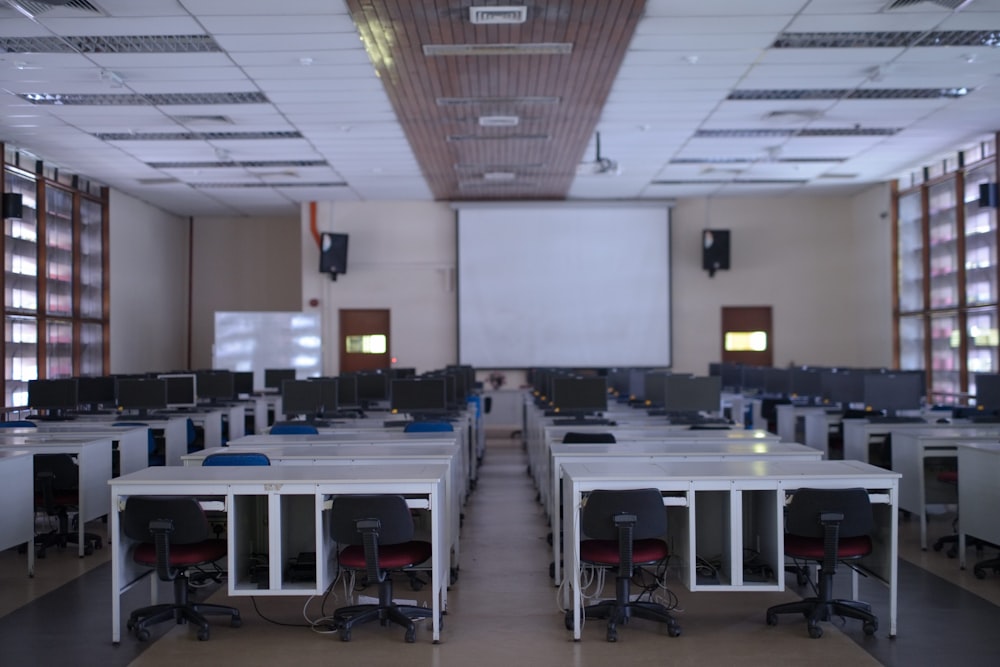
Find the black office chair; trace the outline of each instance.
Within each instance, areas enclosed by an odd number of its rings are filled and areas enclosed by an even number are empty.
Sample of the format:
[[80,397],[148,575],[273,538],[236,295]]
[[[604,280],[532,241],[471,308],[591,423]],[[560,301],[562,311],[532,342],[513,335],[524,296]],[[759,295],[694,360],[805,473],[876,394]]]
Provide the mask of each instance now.
[[415,619],[432,617],[432,609],[409,605],[399,605],[393,602],[393,587],[390,572],[403,570],[421,563],[431,557],[431,543],[414,539],[414,526],[411,514],[404,497],[395,495],[341,495],[334,498],[330,514],[332,538],[343,548],[338,555],[339,564],[346,569],[365,572],[367,582],[378,584],[378,603],[353,605],[339,608],[333,613],[341,641],[350,641],[354,625],[377,620],[384,626],[392,622],[405,628],[405,642],[415,642]]
[[[78,513],[70,522],[70,515],[79,508],[79,469],[72,455],[67,453],[39,454],[34,455],[35,495],[35,509],[58,520],[57,528],[37,535],[34,540],[37,558],[44,558],[49,547],[63,548],[68,544],[79,544],[79,530],[72,530],[71,523],[76,524],[81,520]],[[103,543],[101,536],[93,533],[84,533],[84,554],[91,555],[94,549],[102,549]]]
[[[664,565],[669,554],[666,542],[662,539],[667,529],[666,513],[660,492],[656,488],[618,490],[594,490],[588,496],[582,511],[581,524],[584,537],[580,546],[581,562],[600,567],[617,568],[615,598],[584,607],[584,617],[588,619],[607,619],[607,642],[617,642],[617,627],[634,617],[666,623],[669,636],[674,637],[681,635],[681,629],[666,606],[652,600],[631,599],[631,582],[638,565]],[[567,629],[573,629],[572,610],[566,612],[565,621]]]
[[214,538],[206,515],[196,498],[183,496],[133,496],[128,498],[121,516],[121,526],[126,537],[139,542],[133,548],[131,557],[137,564],[155,569],[160,581],[173,582],[173,602],[154,605],[138,609],[131,613],[126,626],[141,642],[150,638],[149,626],[172,619],[178,624],[190,622],[198,626],[197,638],[203,641],[209,638],[209,625],[205,615],[229,615],[231,627],[241,627],[240,612],[234,607],[189,601],[189,569],[211,566],[226,556],[227,544],[225,540]]
[[833,582],[838,562],[859,560],[872,552],[871,533],[874,527],[874,518],[867,491],[862,488],[834,489],[816,489],[804,488],[795,491],[786,511],[785,555],[799,561],[813,561],[821,564],[816,595],[799,601],[771,606],[766,613],[767,625],[776,625],[778,614],[790,613],[803,614],[807,620],[809,637],[818,638],[824,634],[819,623],[839,616],[861,620],[865,635],[873,635],[878,627],[878,619],[872,612],[869,604],[859,601],[833,598]]

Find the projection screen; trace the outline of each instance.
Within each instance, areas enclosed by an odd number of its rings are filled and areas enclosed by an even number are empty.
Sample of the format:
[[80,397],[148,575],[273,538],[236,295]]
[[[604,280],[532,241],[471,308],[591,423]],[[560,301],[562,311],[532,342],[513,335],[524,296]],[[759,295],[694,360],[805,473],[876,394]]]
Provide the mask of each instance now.
[[545,367],[662,367],[671,365],[669,207],[663,203],[539,203],[517,204],[458,204],[458,335],[460,363],[486,369]]

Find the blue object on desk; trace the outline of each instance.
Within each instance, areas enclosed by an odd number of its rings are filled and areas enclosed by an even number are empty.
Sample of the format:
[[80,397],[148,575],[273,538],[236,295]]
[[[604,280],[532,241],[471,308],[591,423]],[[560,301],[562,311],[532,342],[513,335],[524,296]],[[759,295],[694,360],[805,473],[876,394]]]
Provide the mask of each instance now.
[[288,422],[286,423],[276,423],[270,427],[269,433],[273,435],[308,434],[318,435],[318,430],[316,426],[308,423],[302,423]]
[[270,459],[266,454],[259,452],[247,452],[233,451],[231,452],[219,452],[211,454],[204,458],[202,464],[204,466],[270,466]]
[[453,432],[453,427],[450,423],[442,421],[435,421],[429,420],[427,421],[418,421],[408,422],[404,427],[404,433],[421,432]]
[[4,421],[0,422],[0,428],[32,427],[37,428],[37,424],[31,421],[27,420],[13,420],[11,421]]

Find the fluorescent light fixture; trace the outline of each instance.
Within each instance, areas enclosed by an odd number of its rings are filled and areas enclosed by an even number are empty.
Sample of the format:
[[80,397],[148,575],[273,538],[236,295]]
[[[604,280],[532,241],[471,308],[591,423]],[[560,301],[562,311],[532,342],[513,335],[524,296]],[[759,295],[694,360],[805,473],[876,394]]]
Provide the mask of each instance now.
[[510,116],[494,115],[492,116],[481,116],[478,120],[478,124],[483,127],[514,127],[519,125],[519,116]]
[[469,13],[470,21],[474,24],[488,24],[492,25],[501,24],[519,24],[525,22],[526,18],[527,10],[526,6],[507,6],[469,7]]

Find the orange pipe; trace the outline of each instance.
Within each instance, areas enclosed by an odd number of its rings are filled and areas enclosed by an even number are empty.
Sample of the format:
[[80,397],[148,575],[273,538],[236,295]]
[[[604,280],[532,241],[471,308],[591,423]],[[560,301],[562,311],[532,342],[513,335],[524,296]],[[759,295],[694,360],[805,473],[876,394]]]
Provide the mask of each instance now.
[[310,231],[318,247],[321,247],[321,238],[317,226],[317,205],[315,201],[311,201],[309,204],[310,226]]

